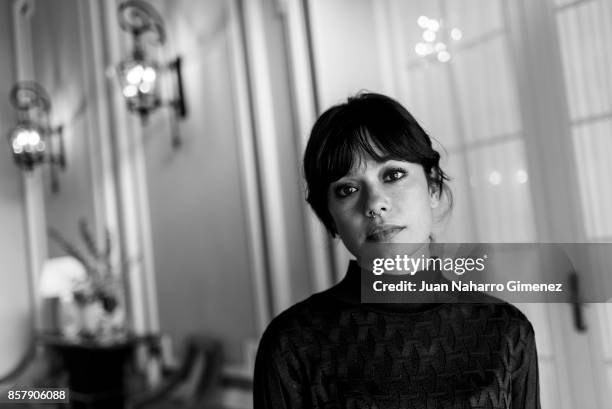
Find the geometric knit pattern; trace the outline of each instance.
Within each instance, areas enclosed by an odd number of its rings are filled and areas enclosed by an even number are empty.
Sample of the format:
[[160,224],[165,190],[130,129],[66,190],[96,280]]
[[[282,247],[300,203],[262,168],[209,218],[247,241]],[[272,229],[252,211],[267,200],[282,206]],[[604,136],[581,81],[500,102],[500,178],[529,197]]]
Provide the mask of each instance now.
[[539,398],[537,356],[533,328],[524,315],[516,308],[507,303],[473,304],[462,303],[432,304],[421,310],[399,305],[363,304],[359,302],[359,269],[352,263],[345,279],[331,289],[315,295],[283,312],[270,323],[262,338],[257,355],[254,380],[254,409],[264,408],[439,409],[488,408],[539,409]]

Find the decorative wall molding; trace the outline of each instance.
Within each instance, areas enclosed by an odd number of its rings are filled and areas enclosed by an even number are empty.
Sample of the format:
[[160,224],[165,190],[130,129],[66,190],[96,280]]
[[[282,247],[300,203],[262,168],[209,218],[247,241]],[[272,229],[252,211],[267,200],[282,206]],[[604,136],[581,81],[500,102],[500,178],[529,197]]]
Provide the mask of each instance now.
[[[29,274],[30,282],[30,293],[33,311],[33,326],[35,330],[41,330],[43,325],[42,318],[41,299],[39,295],[39,275],[48,252],[47,243],[47,230],[42,169],[39,167],[28,173],[23,172],[24,200],[24,206]],[[17,81],[34,80],[34,66],[30,22],[35,10],[33,0],[14,0],[13,5],[13,22],[16,77]]]
[[[309,47],[308,21],[303,0],[277,0],[282,6],[288,44],[288,56],[290,63],[289,69],[292,81],[292,94],[294,98],[296,128],[298,131],[297,158],[301,159],[306,146],[311,128],[318,115],[312,64]],[[313,288],[315,292],[323,291],[331,286],[333,279],[330,256],[330,238],[321,223],[310,209],[306,209],[305,215],[306,237],[312,274]]]
[[265,35],[265,25],[263,13],[263,0],[242,1],[247,65],[250,82],[250,97],[255,137],[255,146],[258,157],[260,189],[262,193],[263,223],[266,241],[266,250],[273,303],[273,314],[279,313],[291,305],[291,296],[289,279],[291,267],[288,260],[287,235],[284,221],[284,198],[280,189],[282,171],[279,166],[278,136],[274,119],[274,110],[271,91],[272,89]]
[[253,122],[250,105],[248,77],[241,19],[239,4],[239,0],[228,1],[229,14],[227,31],[229,40],[228,45],[231,58],[233,94],[237,112],[238,124],[238,135],[239,163],[241,175],[241,189],[244,193],[244,207],[250,263],[253,279],[253,289],[257,319],[257,326],[259,333],[263,333],[271,318],[271,300],[266,277],[266,250],[264,228],[261,218],[262,213],[259,187],[257,175],[256,150],[254,145]]
[[81,42],[82,68],[84,83],[84,93],[88,106],[86,112],[88,133],[83,136],[87,139],[88,153],[91,164],[91,186],[93,199],[96,239],[101,243],[105,238],[105,228],[109,231],[113,240],[112,264],[118,268],[120,264],[120,248],[119,219],[117,201],[117,194],[112,155],[112,143],[111,122],[107,94],[108,81],[105,70],[104,49],[104,35],[102,25],[102,13],[99,0],[84,0],[77,3],[79,11],[79,29],[83,38]]

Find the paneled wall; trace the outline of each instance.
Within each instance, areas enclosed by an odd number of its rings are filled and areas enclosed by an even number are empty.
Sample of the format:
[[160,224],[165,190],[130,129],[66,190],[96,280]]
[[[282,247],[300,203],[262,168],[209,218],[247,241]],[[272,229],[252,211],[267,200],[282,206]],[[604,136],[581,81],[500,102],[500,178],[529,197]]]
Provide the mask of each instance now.
[[234,360],[240,359],[243,340],[256,337],[255,303],[248,254],[246,225],[240,181],[240,172],[235,118],[237,114],[231,90],[230,47],[227,34],[228,14],[222,1],[200,2],[179,2],[162,4],[169,32],[169,45],[184,58],[184,76],[189,116],[180,126],[183,144],[179,150],[173,152],[170,142],[171,132],[167,115],[160,112],[152,116],[149,124],[143,129],[146,161],[146,176],[149,193],[150,212],[161,330],[169,332],[177,342],[190,333],[204,333],[224,339],[227,355]]
[[[161,330],[169,332],[178,343],[188,333],[207,333],[222,339],[230,363],[242,362],[246,342],[257,342],[260,334],[256,296],[255,267],[249,254],[251,247],[247,215],[248,197],[242,152],[240,104],[253,103],[248,94],[238,93],[236,75],[247,73],[235,71],[235,52],[249,59],[251,50],[242,49],[231,31],[231,24],[241,24],[237,14],[232,14],[230,1],[217,0],[205,2],[176,1],[154,3],[163,14],[169,31],[166,58],[182,55],[189,117],[179,124],[183,145],[176,152],[171,149],[168,113],[155,113],[143,129],[153,248]],[[283,248],[272,248],[265,234],[259,238],[263,249],[267,248],[266,261],[267,290],[271,289],[270,274],[274,259],[281,256],[289,260],[290,268],[281,272],[288,284],[289,294],[281,294],[293,303],[307,296],[312,288],[302,224],[305,210],[299,158],[294,128],[281,20],[273,1],[262,1],[260,10],[265,23],[266,53],[272,77],[271,88],[274,104],[273,123],[268,124],[277,133],[280,189],[283,193],[282,212],[274,217],[270,224],[280,224],[288,234]],[[256,147],[250,160],[261,166],[261,136],[253,131],[251,143]],[[259,204],[263,202],[261,185],[271,182],[262,180],[261,168],[257,168],[255,178]],[[265,302],[275,315],[271,290]]]

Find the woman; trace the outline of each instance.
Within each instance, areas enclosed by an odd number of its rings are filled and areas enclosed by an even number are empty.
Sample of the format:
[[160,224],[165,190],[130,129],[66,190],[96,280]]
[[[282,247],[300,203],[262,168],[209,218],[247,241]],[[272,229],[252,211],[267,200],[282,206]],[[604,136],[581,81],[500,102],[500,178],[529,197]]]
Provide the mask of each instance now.
[[350,263],[346,276],[340,283],[289,308],[270,323],[261,340],[256,360],[254,386],[254,407],[262,408],[539,408],[538,368],[534,334],[531,324],[519,310],[506,303],[362,303],[360,299],[361,277],[371,271],[370,250],[382,243],[406,243],[413,255],[427,255],[434,224],[434,212],[445,199],[451,207],[446,175],[439,166],[440,155],[433,148],[429,137],[407,110],[395,101],[383,95],[364,93],[324,112],[314,125],[304,157],[304,167],[308,190],[308,202],[332,236],[338,235],[357,260]]

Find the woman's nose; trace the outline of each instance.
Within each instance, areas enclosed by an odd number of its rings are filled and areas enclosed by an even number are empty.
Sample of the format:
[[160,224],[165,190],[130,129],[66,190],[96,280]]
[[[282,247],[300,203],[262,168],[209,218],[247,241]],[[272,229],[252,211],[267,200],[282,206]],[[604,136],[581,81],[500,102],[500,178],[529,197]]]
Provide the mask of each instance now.
[[380,216],[390,210],[390,203],[387,196],[381,187],[374,186],[370,186],[365,189],[365,197],[364,210],[365,216],[369,218],[373,218],[377,215]]

